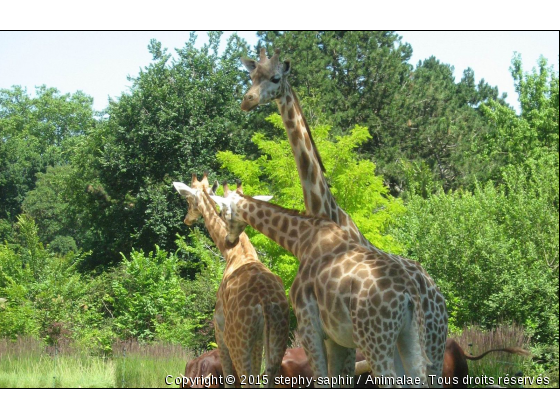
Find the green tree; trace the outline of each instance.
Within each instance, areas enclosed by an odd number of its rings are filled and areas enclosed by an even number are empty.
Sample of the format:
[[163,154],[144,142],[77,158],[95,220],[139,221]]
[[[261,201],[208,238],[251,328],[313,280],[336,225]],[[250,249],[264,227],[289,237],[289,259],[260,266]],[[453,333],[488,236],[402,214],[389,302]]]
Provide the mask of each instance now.
[[[380,129],[380,143],[374,152],[382,167],[382,172],[389,180],[396,193],[412,188],[415,183],[423,184],[427,194],[434,192],[440,186],[447,190],[471,185],[473,181],[466,177],[464,169],[466,162],[471,159],[468,152],[471,147],[471,143],[488,132],[478,108],[481,103],[489,98],[497,98],[497,89],[489,87],[482,79],[477,87],[474,83],[474,72],[470,69],[465,70],[463,77],[459,83],[455,83],[452,66],[442,63],[433,56],[419,63],[411,74],[408,82],[395,96],[387,115],[388,120]],[[410,172],[411,166],[415,171]]]
[[503,185],[494,186],[492,182],[477,184],[474,192],[459,191],[446,194],[441,191],[427,199],[415,195],[407,205],[407,211],[398,221],[394,234],[405,246],[410,257],[419,261],[436,280],[446,298],[452,327],[462,327],[474,323],[493,328],[501,322],[515,322],[524,326],[533,334],[536,340],[545,343],[558,342],[558,256],[559,250],[558,205],[559,189],[558,152],[553,152],[536,159],[530,159],[522,165],[506,167],[503,171]]
[[172,181],[189,176],[193,172],[219,169],[214,156],[218,150],[244,151],[248,133],[245,117],[237,102],[245,77],[239,68],[239,58],[246,48],[237,36],[229,38],[224,55],[217,54],[221,33],[212,32],[208,44],[199,49],[194,46],[196,38],[193,33],[182,49],[177,50],[178,58],[172,59],[159,42],[152,40],[149,47],[154,60],[133,79],[130,92],[122,95],[117,102],[111,102],[107,110],[107,118],[84,146],[86,150],[93,150],[96,157],[92,162],[82,153],[79,166],[93,165],[95,169],[92,177],[73,190],[86,191],[89,198],[80,205],[91,208],[85,211],[95,232],[90,232],[90,245],[95,251],[94,265],[118,262],[120,252],[127,253],[133,248],[152,249],[155,244],[166,250],[175,250],[175,238],[180,229],[184,211],[184,203],[171,187]]
[[77,237],[77,230],[76,221],[73,214],[69,211],[69,204],[70,198],[67,193],[69,181],[68,177],[73,176],[73,169],[68,165],[62,166],[48,167],[45,173],[38,173],[36,185],[34,189],[28,192],[23,203],[23,210],[35,220],[38,227],[40,240],[44,243],[51,243],[55,238],[70,237]]
[[515,54],[512,60],[511,72],[519,98],[521,112],[518,116],[513,109],[502,104],[492,101],[481,107],[487,124],[490,128],[489,133],[475,142],[472,147],[477,155],[480,168],[477,172],[478,178],[482,180],[491,179],[499,182],[501,176],[500,172],[501,168],[509,164],[519,165],[529,158],[537,158],[540,154],[559,150],[559,129],[558,125],[559,117],[559,82],[558,73],[547,67],[547,60],[541,56],[538,62],[538,69],[533,69],[532,73],[523,73],[521,55]]
[[47,167],[68,162],[74,146],[95,124],[92,98],[79,91],[74,94],[62,94],[56,89],[43,86],[36,88],[35,97],[30,97],[25,89],[16,86],[11,89],[0,89],[0,218],[8,219],[13,222],[21,210],[21,205],[27,192],[33,189],[38,173],[45,172]]

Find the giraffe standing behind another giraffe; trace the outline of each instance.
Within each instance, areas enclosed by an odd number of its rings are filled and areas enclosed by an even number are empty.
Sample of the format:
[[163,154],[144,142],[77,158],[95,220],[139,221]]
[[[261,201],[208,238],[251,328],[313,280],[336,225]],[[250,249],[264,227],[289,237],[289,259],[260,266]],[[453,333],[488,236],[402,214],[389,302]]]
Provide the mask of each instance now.
[[[443,359],[447,334],[447,325],[448,317],[444,299],[432,278],[418,263],[399,256],[388,254],[373,246],[361,233],[351,218],[337,203],[331,192],[324,174],[325,169],[312,137],[311,132],[304,116],[297,96],[288,82],[287,77],[290,72],[291,64],[289,60],[280,61],[278,49],[269,60],[263,47],[258,62],[248,58],[241,59],[249,73],[253,84],[244,96],[241,106],[244,111],[249,111],[261,104],[276,101],[286,129],[299,174],[307,214],[332,220],[348,233],[351,239],[361,244],[380,257],[392,259],[400,268],[401,275],[409,277],[415,283],[419,291],[426,320],[425,337],[426,351],[431,362],[427,373],[440,377],[443,369]],[[429,384],[437,387],[437,378]],[[400,360],[395,360],[400,374]],[[394,358],[399,359],[397,353]]]
[[[218,292],[214,317],[215,334],[225,376],[234,374],[234,366],[242,382],[251,387],[258,387],[264,343],[267,387],[273,387],[275,377],[278,373],[287,344],[289,329],[289,308],[282,280],[261,263],[254,248],[244,233],[235,247],[227,247],[224,241],[227,233],[224,221],[220,218],[208,191],[209,186],[206,174],[200,182],[193,174],[191,188],[175,181],[174,186],[180,194],[186,197],[189,203],[189,210],[184,221],[187,225],[193,224],[199,217],[203,216],[206,227],[216,245],[226,260],[226,266]],[[235,387],[231,383],[225,387]]]
[[[238,190],[224,198],[217,196],[210,197],[221,206],[221,213],[228,231],[225,241],[227,246],[235,246],[248,224],[294,254],[300,261],[298,272],[290,290],[290,298],[298,323],[298,332],[316,380],[315,387],[326,387],[333,384],[324,382],[325,378],[353,378],[356,346],[362,351],[372,369],[374,375],[383,380],[381,387],[404,385],[396,382],[395,354],[398,348],[404,371],[413,382],[406,385],[428,387],[427,368],[429,361],[424,349],[424,314],[416,283],[402,273],[402,266],[386,254],[374,253],[349,237],[337,224],[327,219],[308,216],[262,201],[272,197],[257,199],[243,195],[238,184]],[[350,381],[344,386],[352,386]]]

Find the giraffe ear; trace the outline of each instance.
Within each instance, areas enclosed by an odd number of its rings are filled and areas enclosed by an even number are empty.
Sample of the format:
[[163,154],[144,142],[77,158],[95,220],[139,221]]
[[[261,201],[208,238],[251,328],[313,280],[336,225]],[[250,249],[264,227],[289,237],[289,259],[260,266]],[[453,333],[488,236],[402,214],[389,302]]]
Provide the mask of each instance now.
[[284,60],[282,68],[283,72],[284,75],[290,74],[289,73],[291,69],[291,62],[289,59],[285,59],[287,60]]
[[214,195],[210,195],[210,197],[215,203],[221,207],[223,207],[227,200],[220,196]]
[[252,197],[257,200],[266,202],[270,201],[273,197],[274,196],[265,196],[260,195]]
[[229,196],[230,192],[229,187],[227,181],[224,181],[222,185],[223,187],[223,197],[225,198]]
[[241,58],[242,63],[245,67],[250,73],[255,70],[257,66],[257,62],[255,60],[244,57]]
[[196,195],[196,191],[183,183],[179,182],[173,182],[173,185],[178,192],[183,196],[194,195]]

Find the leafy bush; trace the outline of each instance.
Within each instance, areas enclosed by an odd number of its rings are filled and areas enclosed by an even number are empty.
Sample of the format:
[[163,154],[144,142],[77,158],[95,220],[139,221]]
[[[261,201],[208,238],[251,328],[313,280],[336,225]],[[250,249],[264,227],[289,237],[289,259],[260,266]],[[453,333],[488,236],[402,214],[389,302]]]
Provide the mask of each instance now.
[[156,246],[155,252],[151,252],[146,256],[138,251],[133,251],[127,259],[123,254],[122,271],[122,277],[113,279],[111,286],[113,296],[111,300],[115,321],[115,327],[122,338],[136,337],[142,340],[152,340],[155,336],[157,325],[172,320],[176,320],[177,316],[186,317],[185,294],[181,287],[181,280],[178,274],[178,259],[174,254],[170,255]]
[[222,278],[225,264],[223,257],[210,239],[196,227],[189,235],[190,245],[179,235],[176,242],[179,254],[184,256],[186,260],[184,267],[187,272],[195,272],[194,276],[185,276],[189,279],[183,284],[186,295],[186,309],[189,315],[186,321],[191,335],[188,345],[194,349],[205,350],[213,346],[214,336],[213,317],[217,291]]
[[18,335],[27,335],[36,336],[46,339],[49,344],[55,344],[60,340],[80,335],[83,328],[95,328],[103,322],[100,294],[101,286],[98,281],[78,273],[77,267],[84,255],[71,253],[63,257],[53,255],[45,250],[38,237],[38,228],[29,216],[19,216],[16,226],[18,244],[9,245],[0,245],[0,296],[7,300],[0,308],[2,314],[0,321],[0,336],[14,338]]
[[406,247],[409,256],[419,261],[435,279],[447,299],[451,327],[461,327],[470,323],[477,323],[486,328],[495,326],[502,320],[514,321],[524,326],[537,342],[558,342],[558,245],[559,241],[558,216],[558,153],[551,153],[538,160],[529,160],[522,166],[508,166],[503,173],[504,185],[496,187],[490,183],[476,186],[474,193],[459,191],[446,194],[441,192],[426,199],[416,196],[407,204],[407,213],[399,219],[395,235]]
[[68,236],[56,236],[49,245],[49,249],[53,252],[61,255],[65,255],[71,252],[74,253],[78,252],[77,246],[75,241],[72,237]]

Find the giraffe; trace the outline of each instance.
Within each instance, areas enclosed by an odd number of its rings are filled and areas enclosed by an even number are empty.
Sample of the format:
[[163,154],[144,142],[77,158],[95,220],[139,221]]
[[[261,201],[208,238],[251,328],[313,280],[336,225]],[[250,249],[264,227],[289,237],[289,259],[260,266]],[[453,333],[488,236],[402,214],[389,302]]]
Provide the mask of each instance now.
[[[387,254],[374,246],[363,236],[349,215],[337,204],[324,175],[325,169],[304,116],[297,95],[287,80],[291,67],[290,60],[279,61],[280,50],[276,49],[274,54],[269,60],[263,47],[258,62],[248,58],[242,58],[243,64],[250,73],[252,85],[244,96],[241,106],[244,111],[250,111],[259,105],[274,101],[276,102],[288,134],[289,141],[297,166],[304,197],[305,206],[307,214],[332,220],[348,233],[351,239],[359,243],[380,257],[390,258],[402,268],[402,275],[410,277],[415,281],[420,294],[426,322],[425,335],[426,351],[431,362],[427,371],[437,378],[441,376],[443,368],[443,359],[447,334],[447,323],[448,317],[444,299],[434,281],[419,263],[399,256]],[[397,353],[395,355],[397,366],[402,374],[401,366]],[[429,384],[438,387],[438,379]]]
[[[184,221],[188,225],[192,225],[201,215],[211,237],[226,260],[226,265],[218,292],[214,317],[215,334],[225,375],[234,375],[234,367],[241,382],[250,387],[258,387],[264,342],[266,372],[267,378],[261,382],[268,387],[273,387],[275,377],[278,373],[287,344],[289,329],[289,308],[282,280],[261,263],[254,248],[245,234],[240,235],[238,244],[232,247],[225,244],[226,230],[225,223],[220,217],[210,196],[217,187],[217,182],[209,194],[209,186],[206,173],[200,182],[193,173],[191,187],[175,181],[174,186],[181,195],[187,198],[189,209]],[[228,191],[227,186],[224,190],[227,196]],[[225,387],[235,387],[227,383]]]
[[[210,196],[221,208],[221,216],[226,222],[227,231],[226,244],[234,247],[248,224],[295,255],[301,263],[289,294],[298,323],[298,332],[312,368],[317,388],[332,385],[324,378],[354,378],[356,347],[362,351],[374,375],[386,380],[379,384],[383,387],[407,385],[428,388],[427,367],[430,362],[424,350],[424,313],[416,283],[408,276],[404,275],[402,266],[387,254],[374,253],[349,237],[349,234],[332,221],[303,214],[265,202],[273,197],[250,197],[243,194],[239,183],[237,190],[226,197]],[[395,354],[398,350],[404,371],[412,382],[396,382]],[[349,380],[344,386],[352,386]]]

